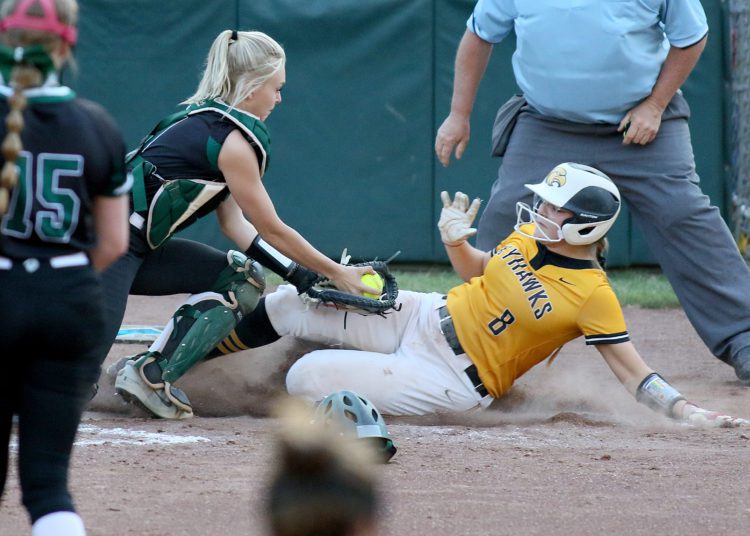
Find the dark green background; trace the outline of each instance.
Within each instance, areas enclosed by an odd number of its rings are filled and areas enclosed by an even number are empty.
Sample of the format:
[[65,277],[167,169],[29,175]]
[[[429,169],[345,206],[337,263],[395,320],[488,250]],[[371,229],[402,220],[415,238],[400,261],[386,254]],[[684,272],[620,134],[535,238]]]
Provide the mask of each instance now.
[[[513,38],[496,46],[479,93],[472,120],[472,141],[462,160],[444,169],[434,158],[433,145],[436,130],[449,110],[455,52],[474,0],[134,0],[81,1],[80,41],[77,49],[78,73],[68,81],[80,94],[104,104],[120,123],[130,148],[164,116],[195,91],[211,41],[222,29],[262,30],[284,45],[288,58],[284,100],[267,122],[272,136],[272,161],[264,180],[281,217],[332,259],[346,246],[354,258],[385,258],[400,249],[400,262],[440,262],[446,259],[435,225],[439,212],[438,192],[461,190],[472,196],[487,197],[500,160],[489,158],[491,125],[497,108],[516,90],[510,63]],[[683,89],[693,109],[691,124],[697,163],[704,190],[723,211],[726,204],[724,92],[725,77],[724,14],[720,0],[704,0],[711,30],[709,42],[699,64]],[[611,233],[610,265],[651,264],[652,258],[626,210]],[[229,246],[210,216],[182,234],[224,248]]]

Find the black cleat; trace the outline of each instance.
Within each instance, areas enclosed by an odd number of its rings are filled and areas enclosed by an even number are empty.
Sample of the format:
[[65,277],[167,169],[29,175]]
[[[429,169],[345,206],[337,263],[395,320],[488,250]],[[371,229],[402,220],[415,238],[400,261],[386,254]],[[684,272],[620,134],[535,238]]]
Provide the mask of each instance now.
[[738,378],[743,384],[750,386],[750,346],[746,346],[737,351],[727,362],[733,367]]

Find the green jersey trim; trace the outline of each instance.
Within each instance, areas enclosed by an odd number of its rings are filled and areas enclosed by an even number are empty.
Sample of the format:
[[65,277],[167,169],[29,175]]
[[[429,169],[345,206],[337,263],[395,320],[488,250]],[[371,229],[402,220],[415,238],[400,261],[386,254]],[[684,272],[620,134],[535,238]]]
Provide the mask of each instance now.
[[[28,89],[23,92],[29,103],[49,103],[64,102],[72,100],[76,98],[76,94],[73,90],[66,86],[43,86]],[[7,98],[11,97],[14,93],[14,89],[8,86],[0,85],[0,95]]]
[[236,108],[231,107],[219,100],[209,100],[200,105],[192,105],[188,107],[187,115],[192,115],[208,111],[217,112],[235,124],[250,138],[254,141],[261,153],[260,172],[261,178],[265,173],[269,164],[270,154],[270,138],[267,127],[257,116]]
[[206,153],[207,159],[210,164],[215,170],[219,170],[218,161],[219,154],[222,147],[217,141],[210,137],[209,137],[207,141]]

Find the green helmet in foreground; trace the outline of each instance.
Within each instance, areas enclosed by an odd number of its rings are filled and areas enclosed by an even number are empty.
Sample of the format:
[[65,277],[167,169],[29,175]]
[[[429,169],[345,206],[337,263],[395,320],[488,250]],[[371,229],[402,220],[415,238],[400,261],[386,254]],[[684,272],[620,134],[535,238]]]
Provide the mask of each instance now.
[[350,432],[352,436],[370,443],[383,463],[389,462],[397,450],[387,430],[384,420],[374,405],[365,398],[351,391],[343,390],[329,395],[318,404],[314,413],[314,421],[326,427],[333,426],[340,428],[345,433]]

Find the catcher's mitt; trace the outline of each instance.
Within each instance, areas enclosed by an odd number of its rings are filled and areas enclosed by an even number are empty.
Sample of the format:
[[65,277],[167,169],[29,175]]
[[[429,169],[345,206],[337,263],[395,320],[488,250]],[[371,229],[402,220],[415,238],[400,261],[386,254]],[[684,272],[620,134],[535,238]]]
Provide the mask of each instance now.
[[398,294],[398,288],[395,276],[390,272],[386,263],[382,261],[370,261],[351,265],[352,266],[371,266],[376,273],[383,279],[383,290],[380,298],[375,298],[357,294],[348,293],[337,289],[328,278],[320,276],[313,282],[312,286],[300,294],[303,301],[309,305],[324,305],[359,313],[365,315],[375,314],[382,315],[396,308],[396,301]]

